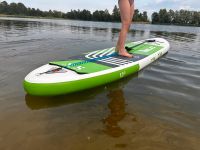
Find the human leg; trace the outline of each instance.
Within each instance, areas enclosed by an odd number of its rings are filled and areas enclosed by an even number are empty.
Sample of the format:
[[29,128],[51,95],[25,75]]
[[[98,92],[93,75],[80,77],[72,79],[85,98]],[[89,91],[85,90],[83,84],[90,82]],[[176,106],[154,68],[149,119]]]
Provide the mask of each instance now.
[[130,27],[132,20],[134,12],[134,4],[132,0],[119,0],[119,6],[121,18],[122,25],[117,44],[116,49],[118,51],[119,55],[121,55],[127,57],[133,57],[132,55],[128,53],[125,49],[125,45],[126,37]]

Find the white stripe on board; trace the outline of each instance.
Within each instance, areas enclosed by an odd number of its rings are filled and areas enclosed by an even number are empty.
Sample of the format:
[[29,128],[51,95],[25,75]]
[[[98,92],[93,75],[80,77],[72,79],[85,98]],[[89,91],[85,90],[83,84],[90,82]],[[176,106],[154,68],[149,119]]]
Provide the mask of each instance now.
[[110,57],[108,58],[102,59],[105,60],[111,59],[115,61],[128,62],[133,62],[125,59],[116,58],[114,57]]
[[132,62],[132,61],[120,59],[119,58],[109,57],[111,58],[106,58],[101,60],[107,60],[116,62],[120,62],[127,63],[125,62],[130,63]]
[[[108,53],[111,53],[109,52],[113,50],[113,48],[110,48],[112,49],[108,49],[105,53],[103,53],[98,57],[102,57]],[[108,55],[107,54],[107,56],[108,56]]]
[[111,54],[115,53],[115,52],[114,48],[110,53],[107,54],[107,56],[111,55]]
[[110,61],[105,61],[101,60],[103,61],[99,61],[102,62],[106,63],[120,66],[122,65],[129,64],[127,63],[123,63]]
[[96,56],[102,53],[107,52],[108,49],[103,49],[105,50],[102,50],[91,56],[94,58],[99,58]]
[[101,62],[111,63],[116,64],[129,64],[129,62],[118,62],[110,60],[102,60]]
[[92,55],[98,52],[99,51],[95,51],[93,52],[92,52],[86,55],[85,57],[89,59],[91,59],[93,58],[89,56]]
[[[95,51],[88,53],[85,57],[89,59],[97,58],[102,57],[108,53],[111,54],[113,53],[113,48],[109,49],[107,49]],[[111,53],[111,51],[112,51],[112,52]],[[101,55],[100,56],[100,54],[101,54]],[[99,56],[98,57],[98,55],[99,55]],[[108,56],[108,55],[107,54],[107,56]]]
[[108,58],[100,60],[98,61],[112,64],[118,65],[122,65],[130,63],[132,63],[132,61],[125,60],[111,57],[109,58]]

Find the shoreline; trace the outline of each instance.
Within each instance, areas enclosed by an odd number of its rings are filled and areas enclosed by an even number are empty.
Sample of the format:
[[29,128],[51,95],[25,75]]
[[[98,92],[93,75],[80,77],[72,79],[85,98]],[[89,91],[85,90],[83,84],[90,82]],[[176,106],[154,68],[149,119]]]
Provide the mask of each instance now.
[[[38,19],[48,19],[63,20],[72,20],[77,21],[75,20],[80,21],[88,21],[97,22],[101,22],[116,23],[120,23],[120,22],[104,21],[100,21],[86,20],[70,19],[62,18],[50,17],[46,17],[32,16],[16,15],[12,15],[0,14],[0,17],[16,18],[23,18]],[[200,26],[194,25],[189,25],[173,24],[166,24],[168,23],[163,24],[159,23],[154,23],[154,24],[150,22],[134,21],[133,22],[133,23],[138,24],[143,24],[158,25],[162,25],[173,26],[177,26],[192,27],[200,27]]]
[[[49,19],[64,20],[72,20],[83,21],[87,21],[100,22],[104,22],[117,23],[121,23],[119,22],[105,21],[101,21],[87,20],[72,19],[61,18],[51,17],[46,17],[32,16],[17,15],[12,15],[0,14],[0,17],[16,18],[25,18],[40,19]],[[141,24],[152,24],[149,22],[135,21],[134,22],[134,23]]]

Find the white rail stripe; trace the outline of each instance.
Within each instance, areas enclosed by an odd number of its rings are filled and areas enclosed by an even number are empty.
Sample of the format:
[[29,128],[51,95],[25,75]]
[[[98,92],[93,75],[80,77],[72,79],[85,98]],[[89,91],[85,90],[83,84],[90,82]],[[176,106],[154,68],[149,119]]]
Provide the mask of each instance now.
[[86,55],[85,57],[89,59],[91,59],[93,58],[89,56],[92,55],[96,53],[97,53],[97,51],[93,51],[95,52],[92,52]]
[[113,48],[109,49],[107,49],[109,50],[105,52],[98,57],[102,57],[108,53],[111,53],[109,52],[113,50]]
[[129,64],[129,62],[120,62],[109,60],[102,60],[100,61],[111,63],[124,64]]
[[116,61],[117,60],[108,59],[106,60],[104,59],[99,61],[104,62],[114,63],[121,64],[127,64],[131,62]]
[[[97,55],[102,54],[98,57],[102,57],[108,53],[110,54],[114,53],[112,52],[113,53],[109,52],[113,50],[113,48],[109,49],[106,49],[98,51],[100,50],[96,51],[94,51],[90,53],[88,53],[85,57],[89,59],[98,58]],[[107,54],[107,56],[108,56],[108,55]]]
[[133,61],[125,60],[117,58],[109,57],[111,58],[106,58],[101,60],[110,60],[120,62],[126,62],[131,63]]
[[106,55],[108,56],[112,54],[115,53],[115,49],[113,48],[111,52]]
[[108,49],[104,49],[104,50],[98,52],[94,55],[91,56],[94,58],[99,58],[96,56],[102,53],[107,52]]
[[110,64],[116,65],[120,66],[124,64],[114,62],[102,61],[100,62],[102,62]]
[[111,64],[120,66],[125,65],[130,63],[122,63],[112,62],[104,61],[100,61],[108,64]]
[[[126,62],[124,61],[128,62],[132,62],[131,61],[118,58],[112,57],[110,57],[110,59],[113,59],[117,61],[121,61]],[[107,58],[106,57],[106,59],[107,59]],[[108,59],[109,59],[109,58],[108,58]]]

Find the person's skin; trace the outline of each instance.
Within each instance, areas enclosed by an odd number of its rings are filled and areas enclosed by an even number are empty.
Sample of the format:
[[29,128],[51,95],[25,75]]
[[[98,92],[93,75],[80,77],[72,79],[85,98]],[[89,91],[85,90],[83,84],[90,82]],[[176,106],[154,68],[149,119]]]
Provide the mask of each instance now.
[[119,0],[119,7],[120,11],[121,19],[122,24],[121,29],[119,36],[118,43],[117,41],[116,51],[117,51],[119,55],[131,58],[134,56],[130,54],[126,51],[125,47],[126,37],[129,30],[130,26],[131,25],[134,13],[134,0]]

